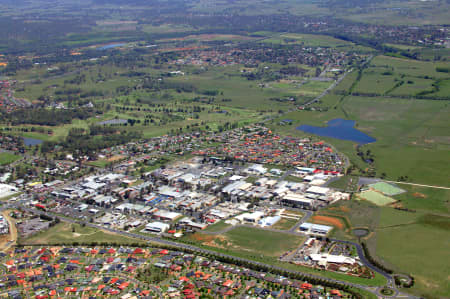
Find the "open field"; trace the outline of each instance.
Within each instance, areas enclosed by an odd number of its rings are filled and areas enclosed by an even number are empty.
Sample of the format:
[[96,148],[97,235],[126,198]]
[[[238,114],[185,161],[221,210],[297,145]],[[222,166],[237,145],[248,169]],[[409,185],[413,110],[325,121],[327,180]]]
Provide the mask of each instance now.
[[231,226],[232,225],[227,224],[223,221],[218,221],[220,222],[217,222],[212,225],[208,226],[205,230],[205,231],[214,232],[218,232],[223,230]]
[[[101,242],[122,244],[120,243],[136,243],[141,241],[133,239],[102,231],[88,227],[83,227],[77,224],[73,224],[62,222],[44,231],[25,239],[19,238],[19,244],[71,244],[75,242],[82,243]],[[72,231],[74,227],[75,232]]]
[[383,95],[394,87],[397,79],[393,76],[388,74],[384,75],[379,73],[374,73],[364,72],[362,77],[360,81],[355,88],[354,92],[367,94],[374,94]]
[[405,45],[399,44],[395,44],[387,43],[384,45],[391,47],[402,50],[413,50],[420,49],[420,47],[416,46]]
[[420,95],[421,92],[433,92],[433,85],[435,82],[435,80],[415,77],[404,76],[401,81],[397,82],[403,82],[402,84],[389,92],[390,95],[395,96],[409,96],[414,95],[412,96]]
[[281,230],[288,230],[292,228],[299,220],[300,219],[281,218],[278,222],[271,226],[271,228]]
[[440,214],[450,214],[450,190],[439,189],[422,187],[405,185],[401,185],[407,192],[393,197],[398,200],[400,205],[405,208],[421,211],[427,211]]
[[391,71],[396,74],[401,75],[407,75],[415,77],[422,77],[427,76],[433,78],[443,78],[448,77],[448,74],[436,71],[436,67],[444,67],[449,65],[449,62],[433,62],[412,60],[404,58],[400,58],[385,56],[376,56],[371,62],[368,70],[381,71]]
[[18,160],[21,158],[20,156],[5,152],[0,152],[0,166],[2,165],[6,165]]
[[382,211],[380,219],[380,228],[377,229],[376,236],[376,254],[389,264],[402,273],[411,273],[415,278],[415,286],[409,290],[415,294],[423,296],[427,298],[441,298],[446,296],[450,291],[448,280],[450,265],[448,258],[448,252],[450,236],[450,218],[448,217],[417,213],[411,213],[384,208]]
[[222,248],[226,248],[234,251],[257,255],[260,254],[273,257],[277,257],[289,250],[293,249],[304,241],[304,238],[299,236],[292,236],[281,233],[267,231],[256,228],[241,227],[237,227],[232,230],[222,235],[214,236],[210,235],[206,235],[199,233],[189,236],[189,239],[194,240],[199,243],[213,247]]
[[448,74],[436,70],[441,67],[446,68],[450,64],[446,62],[432,62],[418,61],[413,63],[411,60],[393,57],[383,56],[377,56],[371,62],[368,67],[363,72],[360,80],[352,92],[357,95],[386,95],[408,97],[447,98],[449,97],[447,82]]
[[353,43],[338,39],[325,35],[300,34],[291,33],[281,34],[277,34],[275,33],[270,37],[261,41],[262,43],[285,44],[301,44],[307,46],[333,47],[346,46],[352,46]]

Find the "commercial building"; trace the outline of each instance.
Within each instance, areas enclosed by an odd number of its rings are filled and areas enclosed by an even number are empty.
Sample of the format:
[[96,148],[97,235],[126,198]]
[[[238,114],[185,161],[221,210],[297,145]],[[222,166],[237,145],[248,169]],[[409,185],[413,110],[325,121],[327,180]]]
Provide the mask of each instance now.
[[258,221],[258,224],[263,227],[270,226],[271,226],[278,222],[281,218],[281,216],[274,216],[270,217],[266,217]]
[[326,267],[328,263],[339,264],[343,264],[352,265],[356,263],[356,260],[353,258],[341,255],[321,254],[311,254],[309,257],[315,262],[317,262],[319,266],[323,266]]
[[306,198],[304,195],[300,194],[292,193],[288,193],[282,197],[282,202],[288,205],[290,205],[294,207],[305,208],[309,209],[309,208],[313,207],[313,200],[309,198]]
[[333,228],[334,227],[329,226],[316,224],[310,223],[303,223],[300,227],[300,231],[302,231],[306,233],[313,234],[325,235],[329,233]]
[[313,194],[319,196],[326,196],[330,190],[329,188],[322,187],[316,186],[312,186],[306,190],[306,193]]
[[180,213],[173,212],[161,210],[155,212],[152,217],[155,219],[157,219],[169,221],[173,221],[179,217],[182,216]]
[[158,233],[162,233],[166,231],[170,228],[170,225],[162,222],[151,222],[146,225],[144,230],[146,231]]

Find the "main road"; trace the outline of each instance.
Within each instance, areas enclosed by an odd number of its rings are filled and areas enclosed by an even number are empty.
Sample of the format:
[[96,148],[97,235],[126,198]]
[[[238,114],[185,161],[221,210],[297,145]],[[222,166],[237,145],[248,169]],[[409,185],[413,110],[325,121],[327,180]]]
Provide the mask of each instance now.
[[[301,275],[307,278],[319,279],[330,282],[343,284],[348,286],[365,290],[374,294],[380,296],[377,288],[335,279],[288,269],[278,266],[268,264],[219,252],[198,247],[193,245],[176,242],[158,237],[148,236],[138,234],[115,229],[105,227],[85,221],[80,221],[66,217],[52,214],[45,211],[30,208],[23,206],[16,202],[5,204],[0,210],[11,208],[21,209],[34,214],[43,215],[50,217],[57,217],[69,223],[83,224],[90,227],[120,235],[126,237],[142,240],[149,242],[157,243],[176,248],[192,251],[204,255],[208,254],[228,259],[233,259],[237,261],[248,263],[253,265],[286,272],[294,275],[296,274]],[[390,287],[393,287],[391,277],[388,281]],[[396,289],[394,294],[404,296],[406,294],[400,294]],[[409,296],[409,298],[416,298],[418,297]]]

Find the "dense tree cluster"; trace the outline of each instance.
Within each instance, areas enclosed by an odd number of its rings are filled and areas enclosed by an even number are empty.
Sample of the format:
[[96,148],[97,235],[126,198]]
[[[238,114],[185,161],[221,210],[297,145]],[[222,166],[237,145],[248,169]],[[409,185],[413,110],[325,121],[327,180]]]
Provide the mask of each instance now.
[[98,112],[94,109],[90,108],[64,109],[52,109],[37,108],[33,109],[22,109],[11,112],[11,113],[2,115],[2,118],[7,122],[14,126],[16,125],[27,124],[39,125],[54,126],[71,123],[73,119],[79,119],[83,120],[93,116]]
[[142,132],[117,130],[112,127],[90,126],[91,131],[88,132],[82,128],[74,128],[70,130],[65,140],[59,143],[57,142],[45,141],[42,143],[41,150],[44,153],[53,151],[56,146],[63,148],[63,149],[73,153],[77,153],[81,155],[91,155],[97,150],[114,146],[121,144],[124,144],[142,137]]

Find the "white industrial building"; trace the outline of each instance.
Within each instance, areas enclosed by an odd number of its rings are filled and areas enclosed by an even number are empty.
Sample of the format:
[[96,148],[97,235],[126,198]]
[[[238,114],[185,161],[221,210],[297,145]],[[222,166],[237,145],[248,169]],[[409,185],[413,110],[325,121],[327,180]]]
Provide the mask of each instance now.
[[264,216],[264,212],[258,211],[257,211],[250,213],[246,213],[239,215],[234,218],[238,219],[241,222],[255,223],[255,224]]
[[18,192],[18,189],[15,187],[10,185],[4,184],[0,184],[0,198],[6,197],[16,193]]
[[275,224],[280,220],[281,220],[281,216],[272,216],[270,217],[266,217],[258,221],[258,224],[263,227],[270,226],[274,225]]
[[343,264],[352,265],[356,263],[355,259],[350,257],[341,255],[321,254],[311,254],[309,257],[315,262],[317,262],[319,266],[323,266],[326,267],[328,263],[339,264]]
[[183,215],[181,214],[176,212],[172,212],[163,210],[159,210],[154,213],[152,217],[156,219],[166,220],[169,221],[173,221],[179,217]]
[[306,190],[306,193],[312,194],[320,196],[326,196],[330,190],[329,188],[316,186],[312,186]]
[[300,227],[300,231],[302,231],[306,233],[313,234],[325,235],[329,233],[333,228],[332,226],[328,226],[324,225],[309,223],[305,222],[307,223],[303,223]]
[[267,169],[261,164],[254,164],[252,165],[246,169],[247,174],[248,173],[262,175],[266,173],[267,171]]
[[151,222],[146,225],[144,231],[146,231],[158,233],[162,233],[167,231],[170,227],[170,225],[162,222]]

